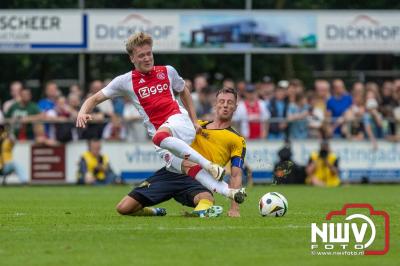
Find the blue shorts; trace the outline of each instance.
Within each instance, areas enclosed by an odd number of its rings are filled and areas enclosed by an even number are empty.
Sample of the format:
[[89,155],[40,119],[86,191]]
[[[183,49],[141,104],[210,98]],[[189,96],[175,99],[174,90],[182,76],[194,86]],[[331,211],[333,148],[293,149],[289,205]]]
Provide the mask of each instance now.
[[163,167],[132,190],[128,195],[139,202],[143,207],[156,205],[172,198],[183,205],[191,207],[195,207],[194,198],[198,193],[207,192],[212,193],[197,181],[187,175],[170,172]]

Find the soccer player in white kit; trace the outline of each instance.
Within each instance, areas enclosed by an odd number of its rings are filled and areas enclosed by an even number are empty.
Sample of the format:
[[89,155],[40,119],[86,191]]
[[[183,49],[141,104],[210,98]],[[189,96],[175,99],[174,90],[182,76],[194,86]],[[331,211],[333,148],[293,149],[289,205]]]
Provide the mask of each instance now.
[[[134,64],[135,69],[115,78],[103,89],[87,99],[83,104],[78,114],[76,125],[78,127],[85,128],[88,121],[92,119],[90,112],[95,106],[108,99],[118,96],[126,96],[130,97],[144,121],[145,126],[155,145],[172,153],[180,158],[189,160],[199,165],[211,175],[206,177],[208,182],[203,182],[204,176],[195,178],[209,189],[210,179],[214,179],[214,187],[224,186],[221,181],[226,171],[222,167],[209,161],[188,145],[193,142],[196,132],[202,130],[198,124],[190,93],[183,80],[172,66],[154,66],[152,47],[153,42],[150,35],[141,32],[131,36],[127,42],[126,47],[130,60]],[[186,109],[180,107],[174,96],[173,91],[179,92],[181,100]],[[224,196],[231,197],[239,190],[233,189]],[[166,154],[161,151],[161,155]],[[167,158],[162,158],[167,161]]]

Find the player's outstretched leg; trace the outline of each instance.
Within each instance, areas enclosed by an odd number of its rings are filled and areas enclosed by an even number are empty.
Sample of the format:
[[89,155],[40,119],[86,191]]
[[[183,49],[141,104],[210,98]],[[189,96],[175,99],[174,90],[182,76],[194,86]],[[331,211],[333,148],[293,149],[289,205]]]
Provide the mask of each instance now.
[[182,140],[172,136],[169,132],[165,131],[158,131],[153,138],[153,143],[158,146],[164,149],[168,150],[178,157],[183,159],[187,159],[202,166],[213,178],[219,181],[222,180],[225,174],[225,169],[218,165],[213,163],[206,159],[200,154],[192,148],[185,142]]
[[218,182],[212,178],[208,172],[203,169],[198,165],[192,167],[188,170],[187,174],[198,181],[204,186],[211,191],[216,192],[225,196],[231,199],[240,204],[244,202],[246,195],[244,188],[238,189],[230,189],[227,183],[223,181]]

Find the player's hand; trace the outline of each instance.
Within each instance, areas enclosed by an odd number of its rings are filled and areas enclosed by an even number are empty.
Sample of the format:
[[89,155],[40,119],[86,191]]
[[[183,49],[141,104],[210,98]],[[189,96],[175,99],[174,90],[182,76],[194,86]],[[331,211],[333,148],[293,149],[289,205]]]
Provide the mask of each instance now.
[[92,116],[89,114],[78,114],[76,123],[76,127],[81,128],[85,128],[88,121],[92,120]]
[[229,210],[227,215],[230,217],[240,217],[240,213],[239,210],[235,209],[231,209]]
[[194,125],[196,133],[197,134],[201,133],[202,129],[202,128],[198,123],[194,123]]

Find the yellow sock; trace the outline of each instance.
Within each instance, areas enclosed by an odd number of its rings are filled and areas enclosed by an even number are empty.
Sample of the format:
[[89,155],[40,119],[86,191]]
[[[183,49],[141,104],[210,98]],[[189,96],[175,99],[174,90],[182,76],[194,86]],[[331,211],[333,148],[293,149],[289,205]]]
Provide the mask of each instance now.
[[136,212],[131,214],[133,216],[155,216],[156,214],[155,210],[153,209],[155,208],[148,207],[144,207],[144,208]]
[[212,206],[213,206],[213,202],[207,199],[201,199],[195,208],[194,211],[200,211],[208,209]]

